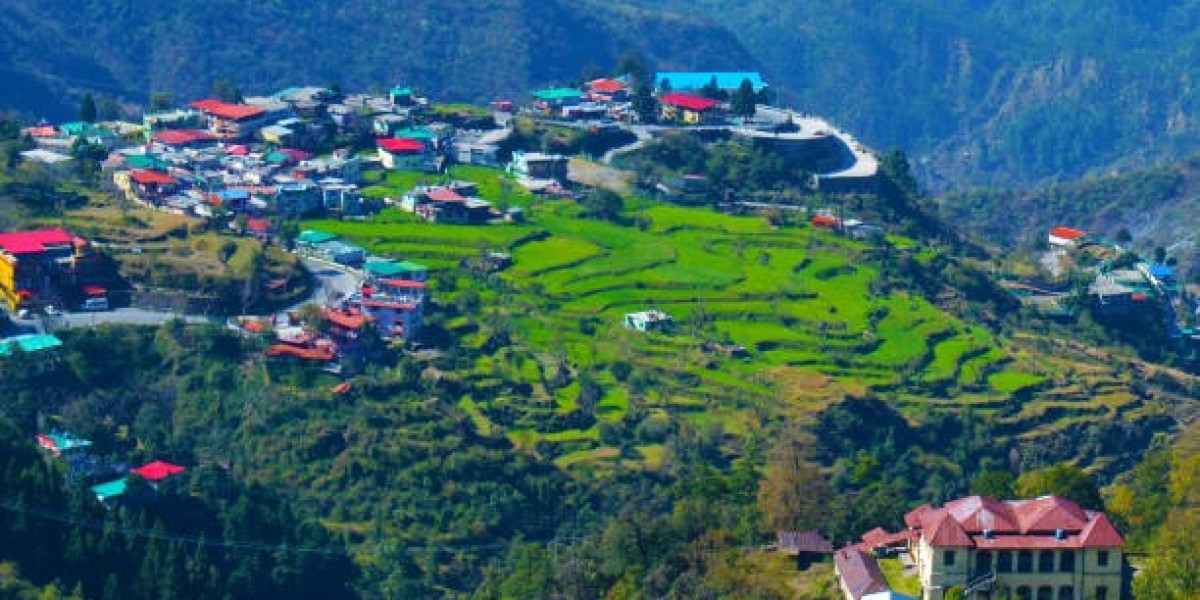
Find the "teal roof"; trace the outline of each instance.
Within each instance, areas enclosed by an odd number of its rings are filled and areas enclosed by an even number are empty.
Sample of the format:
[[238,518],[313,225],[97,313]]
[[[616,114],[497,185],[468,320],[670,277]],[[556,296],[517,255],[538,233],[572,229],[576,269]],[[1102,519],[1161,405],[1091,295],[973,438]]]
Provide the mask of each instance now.
[[61,124],[59,128],[70,135],[86,135],[91,133],[96,128],[93,124],[81,121],[79,122],[70,122]]
[[281,164],[286,162],[292,158],[287,154],[273,151],[266,155],[265,159],[268,163],[275,164]]
[[422,127],[417,127],[415,128],[406,128],[398,130],[394,133],[394,137],[399,138],[415,139],[422,141],[431,141],[436,139],[437,135],[429,129]]
[[125,156],[125,165],[135,168],[142,169],[168,170],[169,166],[166,162],[151,156],[139,154]]
[[700,89],[707,85],[715,78],[719,89],[732,90],[739,88],[744,80],[750,80],[756,92],[767,86],[758,72],[658,72],[655,76],[656,87],[663,88],[663,80],[669,80],[671,90],[682,91]]
[[57,348],[62,346],[62,340],[51,334],[26,334],[0,340],[0,356],[11,356],[15,345],[20,348],[23,352],[30,353]]
[[364,265],[364,269],[370,274],[381,277],[391,277],[401,275],[427,271],[429,269],[423,265],[414,262],[406,261],[397,262],[389,260],[369,260]]
[[533,96],[542,101],[552,101],[576,98],[580,98],[584,95],[578,89],[568,88],[550,88],[533,92]]
[[122,495],[127,491],[127,478],[122,478],[117,480],[112,481],[92,486],[91,489],[96,496],[101,500],[105,500]]
[[56,448],[60,451],[65,451],[80,448],[88,447],[92,445],[92,441],[75,437],[69,434],[52,433],[47,436],[54,442]]
[[390,96],[413,96],[413,91],[411,87],[405,87],[395,86],[390,91]]
[[320,244],[337,239],[338,235],[316,230],[305,230],[297,236],[296,241],[299,242],[309,244]]

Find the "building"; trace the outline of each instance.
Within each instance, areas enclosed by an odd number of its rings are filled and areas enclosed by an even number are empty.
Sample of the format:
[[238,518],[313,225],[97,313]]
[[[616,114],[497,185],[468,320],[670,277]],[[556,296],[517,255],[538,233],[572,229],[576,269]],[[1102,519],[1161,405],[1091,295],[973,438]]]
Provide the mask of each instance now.
[[377,278],[423,282],[427,280],[428,268],[423,265],[409,261],[402,261],[398,262],[385,259],[368,259],[362,269],[369,275]]
[[624,328],[645,332],[668,332],[673,326],[674,322],[671,316],[661,311],[651,309],[646,311],[625,314],[623,321]]
[[844,597],[848,600],[862,600],[868,596],[890,591],[887,581],[875,558],[861,549],[853,548],[845,548],[834,553],[834,566]]
[[547,154],[535,152],[514,151],[512,161],[509,168],[524,180],[553,180],[562,181],[566,179],[568,170],[568,157],[556,154]]
[[363,248],[338,240],[331,240],[318,245],[313,254],[319,257],[339,264],[348,265],[357,265],[362,263],[366,258],[366,252]]
[[629,94],[629,86],[627,82],[620,79],[601,78],[590,81],[587,85],[589,94],[594,101],[621,102],[628,100]]
[[198,129],[163,129],[153,133],[153,141],[174,148],[196,148],[214,145],[217,139],[214,135],[206,131]]
[[188,106],[203,113],[208,123],[208,130],[218,138],[225,140],[238,140],[251,139],[254,133],[285,115],[269,111],[261,107],[244,104],[235,104],[213,99],[206,99],[193,102]]
[[86,253],[87,242],[61,229],[44,229],[27,231],[0,233],[0,295],[11,310],[27,307],[59,303],[59,291],[75,285],[75,273],[76,261]]
[[320,188],[314,183],[307,181],[284,182],[277,186],[273,195],[268,196],[268,210],[273,214],[293,218],[308,215],[319,211],[322,207],[323,198]]
[[60,350],[63,344],[61,340],[52,334],[24,334],[0,340],[0,359],[6,359],[12,357],[15,351],[20,351],[31,359],[30,368],[39,373],[44,373],[52,370],[58,365],[60,358]]
[[720,101],[690,94],[678,92],[663,94],[659,99],[662,119],[666,121],[671,121],[694,125],[715,121],[719,116]]
[[381,164],[388,169],[399,169],[435,172],[437,169],[433,154],[425,143],[419,140],[404,138],[382,138],[377,141],[378,154]]
[[1048,241],[1051,246],[1068,248],[1078,246],[1086,235],[1084,231],[1068,227],[1059,226],[1051,229],[1048,236]]
[[955,500],[937,508],[926,504],[905,515],[906,524],[914,534],[909,544],[923,590],[922,600],[941,600],[950,587],[960,586],[968,597],[1022,600],[1116,600],[1121,597],[1123,586],[1123,555],[1124,539],[1103,513],[1084,509],[1074,502],[1057,496],[1044,496],[1036,499],[1000,501],[986,496],[971,496]]
[[658,72],[655,76],[656,87],[663,90],[694,91],[702,89],[715,83],[718,90],[731,91],[739,89],[743,82],[749,80],[756,93],[768,86],[758,72]]
[[549,88],[536,91],[532,94],[535,99],[535,105],[543,110],[548,112],[553,112],[565,106],[571,106],[579,103],[583,99],[583,94],[580,90],[572,88]]

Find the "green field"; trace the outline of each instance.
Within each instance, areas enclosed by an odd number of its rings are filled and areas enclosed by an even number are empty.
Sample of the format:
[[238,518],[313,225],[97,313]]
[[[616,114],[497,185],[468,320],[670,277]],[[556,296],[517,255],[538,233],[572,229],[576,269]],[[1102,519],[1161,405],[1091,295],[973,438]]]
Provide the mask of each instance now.
[[[462,315],[445,322],[466,348],[479,349],[500,322],[508,323],[513,337],[501,355],[479,359],[469,376],[478,382],[531,385],[530,394],[464,399],[459,405],[480,431],[504,433],[520,447],[551,455],[559,465],[602,473],[618,467],[659,468],[662,452],[619,451],[606,445],[600,427],[619,427],[634,406],[671,422],[685,422],[735,437],[762,424],[764,406],[810,411],[854,389],[897,392],[904,413],[916,419],[932,410],[996,410],[1008,396],[1040,385],[1047,377],[1010,355],[987,330],[961,322],[921,298],[902,292],[881,296],[870,291],[879,274],[870,257],[874,247],[808,228],[774,229],[760,219],[630,200],[626,218],[638,217],[639,227],[582,218],[580,207],[568,202],[534,200],[511,189],[502,171],[459,167],[454,177],[479,182],[482,197],[501,192],[529,207],[527,223],[463,226],[427,224],[390,209],[370,222],[310,221],[303,226],[337,233],[379,254],[429,264],[440,284],[438,301],[448,306],[468,288],[478,291],[483,304],[477,314]],[[490,284],[457,271],[457,261],[488,249],[511,251],[515,263]],[[1103,402],[1078,403],[1075,410],[1029,405],[1012,419],[1049,420],[1050,428],[1104,408]],[[653,308],[669,313],[676,323],[670,333],[640,333],[622,328],[623,314]],[[706,342],[740,343],[749,350],[749,358],[734,358],[703,349]],[[386,176],[390,194],[424,175],[393,173]],[[562,386],[546,387],[558,360],[570,374]],[[584,403],[581,377],[595,381],[601,392]],[[570,420],[582,411],[590,415],[584,427]],[[913,254],[922,263],[933,259],[930,249]]]

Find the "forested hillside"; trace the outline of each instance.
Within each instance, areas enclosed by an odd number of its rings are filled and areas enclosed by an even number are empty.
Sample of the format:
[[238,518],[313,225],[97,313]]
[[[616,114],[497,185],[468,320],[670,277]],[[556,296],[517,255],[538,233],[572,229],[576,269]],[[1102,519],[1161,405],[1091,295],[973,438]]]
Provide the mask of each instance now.
[[911,151],[923,182],[935,191],[959,184],[1006,185],[1072,179],[1093,169],[1145,163],[1195,150],[1200,142],[1200,98],[1195,90],[1200,68],[1194,49],[1200,45],[1200,3],[1195,0],[1077,0],[1050,2],[1044,0],[939,2],[914,0],[881,3],[754,0],[641,0],[643,4],[707,14],[730,28],[762,64],[770,82],[781,89],[781,100],[802,110],[830,116],[876,147],[899,146]]
[[72,116],[77,100],[51,101],[67,91],[93,90],[144,104],[153,92],[168,92],[181,99],[207,94],[214,78],[227,78],[241,85],[246,93],[269,93],[290,85],[341,83],[346,89],[381,89],[396,83],[417,86],[439,99],[486,101],[505,96],[522,96],[535,86],[576,80],[587,65],[608,68],[625,51],[638,49],[656,64],[683,68],[703,65],[728,68],[752,66],[752,59],[731,34],[715,24],[683,16],[589,1],[488,0],[476,2],[411,1],[398,4],[362,0],[253,3],[231,0],[148,3],[127,1],[0,0],[0,56],[8,57],[0,68],[0,106],[14,107],[37,116]]

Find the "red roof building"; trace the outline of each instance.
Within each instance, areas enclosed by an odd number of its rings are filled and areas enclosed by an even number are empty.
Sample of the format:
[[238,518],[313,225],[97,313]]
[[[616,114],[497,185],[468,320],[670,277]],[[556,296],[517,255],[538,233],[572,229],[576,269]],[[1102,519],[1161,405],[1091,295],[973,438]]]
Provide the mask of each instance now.
[[628,89],[628,84],[619,80],[606,78],[600,78],[589,82],[588,86],[591,91],[607,94],[612,94]]
[[859,600],[869,594],[888,591],[889,587],[886,579],[877,561],[872,555],[860,550],[850,548],[840,550],[834,553],[834,564],[844,596],[850,600]]
[[185,471],[185,467],[162,461],[154,461],[143,466],[130,471],[151,482],[158,482],[170,476],[180,474]]
[[261,108],[244,104],[234,104],[215,99],[204,99],[192,102],[189,106],[218,118],[234,121],[246,120],[264,115],[265,111]]
[[836,227],[840,224],[840,220],[835,217],[824,215],[816,215],[811,219],[811,223],[814,227],[831,229]]
[[433,202],[461,202],[466,199],[456,191],[450,188],[440,187],[428,190],[425,193],[426,198]]
[[923,505],[904,516],[912,538],[909,544],[927,600],[941,600],[942,591],[955,586],[1012,598],[1118,598],[1123,584],[1122,552],[1124,539],[1103,513],[1085,509],[1073,501],[1057,496],[1044,496],[1036,499],[1000,501],[986,496],[968,496],[937,507]]
[[216,137],[205,131],[194,129],[166,129],[155,132],[154,137],[155,141],[166,145],[175,146],[187,146],[201,143],[214,141]]
[[1051,229],[1048,236],[1050,244],[1056,246],[1075,246],[1087,235],[1085,231],[1068,227],[1059,226]]
[[60,248],[74,245],[74,237],[63,229],[47,229],[0,233],[0,249],[10,255],[33,254],[45,252],[52,248]]
[[174,185],[179,182],[173,177],[160,171],[138,169],[130,172],[130,179],[136,183],[145,186],[155,186]]
[[709,110],[718,106],[721,103],[717,100],[695,95],[677,92],[673,92],[664,95],[659,98],[660,103],[665,105],[672,106],[691,111],[701,112]]
[[402,154],[423,153],[427,150],[424,143],[418,140],[407,138],[382,138],[377,141],[378,147],[387,152],[394,154]]

